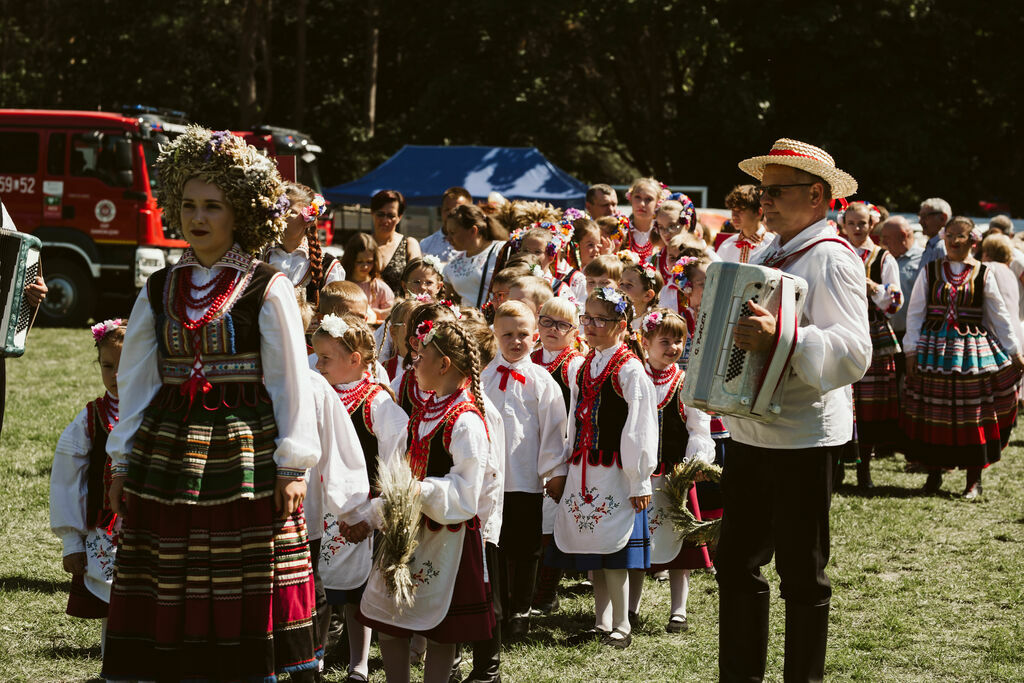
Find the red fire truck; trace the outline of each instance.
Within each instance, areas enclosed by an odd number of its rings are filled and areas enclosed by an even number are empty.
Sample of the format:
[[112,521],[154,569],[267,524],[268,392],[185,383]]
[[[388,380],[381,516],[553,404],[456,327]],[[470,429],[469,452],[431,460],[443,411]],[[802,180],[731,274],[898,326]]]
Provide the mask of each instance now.
[[[76,327],[92,317],[99,299],[109,300],[125,312],[150,273],[176,261],[187,244],[164,223],[156,202],[154,165],[159,147],[184,131],[186,116],[181,112],[134,105],[121,114],[92,111],[0,110],[0,196],[19,229],[35,235],[43,242],[43,269],[49,292],[39,312],[43,323]],[[273,154],[294,155],[299,180],[320,189],[315,162],[321,149],[294,131],[268,128],[239,134]]]

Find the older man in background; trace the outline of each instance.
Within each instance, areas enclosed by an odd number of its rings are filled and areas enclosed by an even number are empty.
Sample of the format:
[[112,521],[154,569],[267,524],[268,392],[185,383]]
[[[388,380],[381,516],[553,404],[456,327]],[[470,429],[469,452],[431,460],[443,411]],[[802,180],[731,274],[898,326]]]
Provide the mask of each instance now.
[[920,264],[922,268],[932,261],[945,257],[945,244],[939,236],[940,231],[953,216],[950,204],[942,198],[928,198],[921,203],[918,218],[924,234],[928,240],[921,258]]
[[[920,270],[924,248],[915,245],[914,233],[907,219],[901,216],[893,216],[884,221],[881,228],[881,243],[893,256],[898,263],[901,290],[907,300]],[[889,320],[899,340],[906,333],[907,306],[903,305]]]
[[589,215],[595,220],[604,217],[613,215],[618,205],[616,190],[609,185],[605,184],[596,184],[588,188],[585,197],[585,207]]

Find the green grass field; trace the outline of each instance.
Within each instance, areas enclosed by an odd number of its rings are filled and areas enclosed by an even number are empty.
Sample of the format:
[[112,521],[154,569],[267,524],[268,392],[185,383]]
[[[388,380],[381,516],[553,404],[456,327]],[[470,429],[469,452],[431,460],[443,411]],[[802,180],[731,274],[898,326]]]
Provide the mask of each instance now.
[[[984,475],[985,494],[975,502],[962,501],[963,474],[947,475],[943,493],[934,497],[917,494],[924,476],[904,474],[902,456],[874,462],[875,493],[867,497],[846,486],[833,498],[831,578],[834,586],[827,670],[829,680],[888,681],[1024,681],[1024,470],[1020,442],[1015,440],[1000,463]],[[6,493],[0,501],[4,543],[0,547],[0,681],[81,681],[95,678],[100,671],[99,624],[64,615],[69,579],[61,568],[61,546],[48,525],[48,486],[53,450],[59,434],[83,405],[102,392],[89,330],[40,329],[33,331],[25,358],[9,360],[7,413],[0,449],[0,473]],[[715,580],[709,573],[694,574],[689,605],[691,631],[670,637],[663,631],[668,615],[668,586],[649,580],[631,649],[619,653],[595,643],[575,648],[562,645],[563,637],[592,622],[591,600],[563,584],[562,608],[556,615],[536,620],[529,639],[504,651],[504,681],[709,681],[717,679],[717,600]],[[782,680],[783,604],[774,600],[768,680]],[[375,647],[371,664],[373,681],[384,681]],[[343,681],[343,670],[330,670],[327,681]],[[777,595],[777,579],[769,566],[768,572]]]

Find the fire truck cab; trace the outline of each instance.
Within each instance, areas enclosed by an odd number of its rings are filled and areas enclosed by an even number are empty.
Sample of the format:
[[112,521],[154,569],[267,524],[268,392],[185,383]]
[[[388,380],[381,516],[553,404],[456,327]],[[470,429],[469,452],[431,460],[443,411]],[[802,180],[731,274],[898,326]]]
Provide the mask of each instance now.
[[156,204],[154,166],[160,145],[184,131],[185,116],[181,113],[138,106],[122,115],[95,111],[0,110],[0,195],[19,230],[36,235],[43,243],[43,273],[50,291],[39,312],[43,322],[70,327],[84,324],[93,314],[100,296],[126,300],[128,304],[151,273],[177,260],[187,244],[164,224]]

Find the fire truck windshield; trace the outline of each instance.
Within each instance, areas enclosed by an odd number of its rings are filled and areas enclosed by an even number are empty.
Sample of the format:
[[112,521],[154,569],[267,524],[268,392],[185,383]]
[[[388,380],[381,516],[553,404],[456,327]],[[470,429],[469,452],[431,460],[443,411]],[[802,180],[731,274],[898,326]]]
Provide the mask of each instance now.
[[306,185],[318,193],[322,193],[322,185],[317,163],[317,156],[311,152],[307,152],[299,156],[296,161],[297,169],[296,168],[298,182]]

